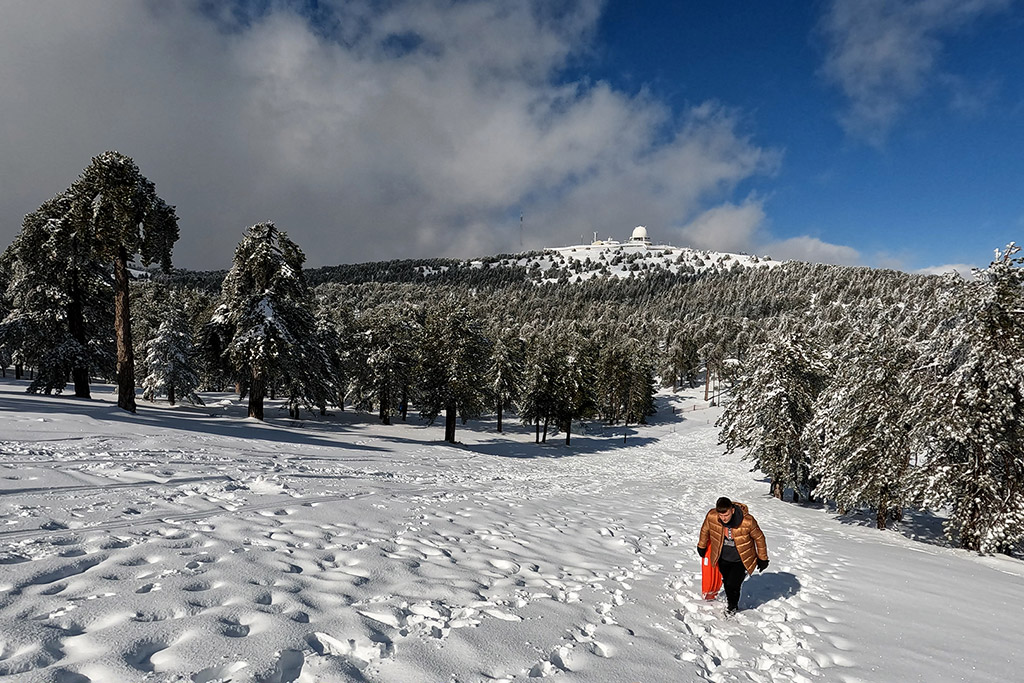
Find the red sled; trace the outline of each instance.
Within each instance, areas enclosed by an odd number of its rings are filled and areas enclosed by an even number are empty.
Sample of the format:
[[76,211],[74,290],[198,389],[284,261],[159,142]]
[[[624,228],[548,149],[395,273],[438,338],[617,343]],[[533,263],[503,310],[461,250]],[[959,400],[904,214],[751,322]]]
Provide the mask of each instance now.
[[715,600],[723,584],[723,578],[717,564],[711,564],[709,556],[705,555],[702,559],[702,595],[705,600]]

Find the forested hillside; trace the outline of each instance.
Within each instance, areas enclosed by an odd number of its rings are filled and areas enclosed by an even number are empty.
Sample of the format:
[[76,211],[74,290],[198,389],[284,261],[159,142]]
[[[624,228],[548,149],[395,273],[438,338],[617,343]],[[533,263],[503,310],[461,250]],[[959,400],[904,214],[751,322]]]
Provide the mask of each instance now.
[[[680,249],[575,254],[563,249],[462,261],[447,259],[411,260],[303,269],[304,253],[283,232],[267,222],[248,229],[227,272],[154,271],[130,284],[134,361],[147,400],[199,400],[198,390],[236,390],[249,399],[249,415],[262,419],[264,397],[283,399],[291,415],[353,409],[368,411],[386,425],[415,411],[427,420],[444,419],[444,440],[457,441],[457,423],[488,414],[534,426],[538,443],[556,431],[566,442],[588,422],[636,425],[652,414],[656,389],[706,384],[709,402],[723,401],[722,440],[727,449],[740,449],[768,476],[773,494],[800,500],[825,498],[842,510],[872,509],[883,528],[912,507],[945,510],[952,542],[982,551],[1011,551],[1020,544],[1024,518],[1024,394],[1019,260],[1012,245],[975,279],[794,262]],[[110,379],[115,371],[110,266],[39,245],[48,223],[39,215],[3,256],[3,322],[0,326],[0,364],[31,376],[31,392],[60,392],[79,368],[94,378]],[[49,280],[47,297],[34,296],[38,279],[77,258],[76,278]],[[74,307],[80,323],[73,330],[64,312]]]

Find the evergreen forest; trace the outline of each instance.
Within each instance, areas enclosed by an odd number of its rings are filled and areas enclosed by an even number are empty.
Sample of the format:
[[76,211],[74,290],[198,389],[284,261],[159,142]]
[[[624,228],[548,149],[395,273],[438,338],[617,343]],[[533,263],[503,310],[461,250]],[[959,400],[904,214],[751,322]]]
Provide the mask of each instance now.
[[589,424],[640,425],[653,413],[655,392],[703,385],[709,402],[722,404],[720,443],[728,450],[739,449],[766,477],[768,491],[796,502],[824,502],[844,512],[870,511],[879,529],[899,523],[908,510],[941,511],[950,543],[983,553],[1020,551],[1024,537],[1024,334],[1021,257],[1015,244],[996,251],[990,267],[969,277],[916,275],[890,270],[753,259],[676,248],[673,253],[612,251],[582,260],[552,250],[492,256],[472,261],[439,258],[306,268],[303,248],[272,222],[241,229],[233,262],[220,272],[194,272],[170,266],[178,219],[129,158],[109,152],[96,158],[76,183],[25,218],[19,236],[0,256],[0,367],[30,380],[27,391],[46,394],[68,390],[88,398],[90,381],[116,382],[122,409],[134,411],[136,377],[146,400],[201,402],[200,392],[236,392],[248,402],[250,416],[264,420],[264,400],[280,400],[292,417],[346,410],[365,411],[385,425],[417,415],[444,423],[444,441],[456,442],[459,423],[494,415],[498,432],[512,419],[531,427],[539,444],[555,434],[567,444]]

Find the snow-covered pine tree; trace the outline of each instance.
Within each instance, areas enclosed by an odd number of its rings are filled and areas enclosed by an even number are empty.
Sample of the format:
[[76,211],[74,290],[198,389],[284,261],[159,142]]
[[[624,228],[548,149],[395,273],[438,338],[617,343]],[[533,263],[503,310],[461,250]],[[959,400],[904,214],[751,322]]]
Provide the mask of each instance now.
[[[355,327],[354,316],[343,295],[334,288],[318,287],[315,291],[316,302],[315,306],[316,332],[321,348],[325,351],[329,365],[329,375],[333,380],[332,390],[333,394],[332,401],[339,409],[343,411],[347,384],[355,372],[347,363],[350,347],[355,336]],[[326,414],[326,405],[321,412]]]
[[716,425],[721,428],[719,440],[730,453],[738,448],[746,449],[745,458],[753,461],[756,467],[769,477],[771,494],[781,499],[785,488],[792,487],[795,500],[799,500],[800,492],[807,494],[811,464],[800,437],[813,416],[814,403],[825,382],[820,363],[802,336],[776,332],[762,345],[754,350],[745,373],[734,388],[734,398],[726,406]]
[[283,385],[290,417],[298,419],[303,408],[309,411],[318,410],[321,414],[325,413],[328,402],[333,401],[338,392],[336,379],[333,375],[331,362],[318,331],[315,318],[312,313],[311,303],[307,302],[306,318],[300,326],[309,328],[309,337],[303,339],[297,348],[302,357],[301,362],[287,371],[283,376]]
[[[823,498],[834,501],[842,511],[865,505],[876,510],[876,526],[885,530],[891,512],[899,517],[912,496],[909,472],[911,464],[908,412],[910,405],[911,381],[908,375],[917,357],[913,349],[891,330],[876,329],[867,334],[858,334],[849,341],[849,351],[841,358],[836,359],[833,380],[819,396],[811,419],[803,432],[804,442],[811,457],[811,475],[816,484],[815,493]],[[881,321],[891,320],[891,316],[880,310],[875,319]]]
[[976,273],[979,280],[949,289],[947,305],[952,314],[944,331],[936,336],[930,351],[935,362],[919,371],[919,387],[910,416],[913,440],[922,454],[920,489],[924,504],[933,509],[947,509],[946,535],[961,547],[982,552],[1003,552],[1024,541],[1024,316],[1024,275],[1019,247],[1012,243],[1003,251],[996,250],[996,257],[988,269]]
[[627,401],[625,394],[630,383],[630,364],[629,351],[619,337],[607,329],[599,340],[597,371],[598,411],[601,418],[606,424],[617,424],[623,417],[623,408]]
[[390,304],[372,310],[360,317],[357,325],[353,352],[361,361],[353,365],[349,385],[349,392],[357,407],[364,409],[376,408],[381,424],[390,425],[392,417],[405,409],[410,388],[413,383],[416,360],[415,350],[418,328],[410,311],[397,309]]
[[154,402],[158,395],[166,395],[170,405],[174,405],[180,397],[195,405],[203,405],[203,401],[196,392],[199,385],[199,376],[196,366],[197,351],[190,325],[183,311],[176,307],[170,306],[166,318],[160,325],[155,335],[147,344],[146,363],[147,372],[143,381],[143,399]]
[[63,391],[70,376],[74,384],[76,396],[88,399],[90,371],[109,375],[113,358],[110,332],[113,327],[113,302],[109,300],[110,276],[91,249],[88,236],[81,233],[71,219],[72,196],[66,191],[47,201],[36,212],[26,215],[21,232],[6,252],[4,259],[9,270],[6,298],[10,309],[0,325],[0,342],[14,358],[38,368],[38,373],[27,390],[47,393]]
[[657,386],[654,368],[654,362],[649,347],[638,340],[633,340],[632,348],[628,390],[626,394],[627,402],[623,410],[624,424],[646,424],[648,416],[654,415],[656,411],[654,400]]
[[197,363],[200,372],[201,388],[208,391],[235,391],[242,398],[247,394],[248,378],[238,373],[234,368],[226,346],[230,343],[234,330],[231,322],[220,314],[223,297],[222,288],[224,278],[221,277],[217,293],[208,307],[198,319],[204,321],[198,327],[196,334],[198,353]]
[[597,413],[597,351],[590,335],[571,325],[569,330],[560,335],[561,340],[557,348],[558,359],[555,363],[559,373],[555,378],[554,416],[560,429],[564,430],[567,446],[571,444],[572,424],[574,420],[583,420],[591,417]]
[[330,384],[329,367],[323,350],[319,348],[311,298],[303,272],[304,255],[297,245],[269,221],[250,226],[236,250],[233,264],[223,282],[220,302],[207,330],[207,341],[223,351],[238,378],[248,384],[248,415],[264,420],[264,400],[271,382],[286,381],[290,399],[316,406],[323,397],[321,389]]
[[469,313],[461,303],[453,297],[447,297],[431,307],[426,316],[421,335],[421,415],[432,422],[441,412],[445,412],[445,442],[455,443],[457,417],[471,418],[480,416],[486,401],[486,370],[490,344],[479,320]]
[[402,421],[406,421],[411,400],[418,399],[418,387],[420,379],[420,351],[417,343],[421,339],[422,329],[426,314],[421,306],[404,301],[395,313],[398,323],[398,336],[403,345],[397,352],[398,359],[397,368],[397,380],[399,387],[399,414]]
[[524,425],[535,425],[535,443],[545,443],[550,420],[555,411],[558,394],[557,380],[561,371],[559,362],[561,358],[557,351],[557,345],[550,330],[541,330],[532,334],[527,343],[527,354],[523,377],[523,386],[520,402],[520,418]]
[[377,413],[382,424],[389,425],[392,417],[398,412],[398,398],[400,387],[401,344],[398,340],[398,328],[396,319],[387,314],[391,311],[378,311],[378,315],[372,316],[367,322],[367,328],[362,336],[367,346],[367,363],[366,368],[371,392],[377,405]]
[[144,265],[158,262],[166,272],[170,269],[172,248],[179,235],[175,209],[157,196],[154,184],[142,175],[134,161],[129,157],[114,151],[108,151],[94,158],[68,191],[71,199],[69,217],[77,238],[88,244],[92,252],[112,264],[114,272],[115,336],[117,347],[118,407],[135,413],[134,354],[132,344],[128,264],[140,253]]
[[11,272],[13,257],[10,247],[0,254],[0,373],[5,379],[7,370],[13,359],[14,351],[4,340],[2,324],[11,310],[11,303],[8,294],[8,288],[11,281]]
[[134,345],[133,356],[136,362],[135,376],[144,378],[151,372],[147,358],[151,341],[157,336],[160,326],[172,317],[183,315],[183,310],[176,305],[184,293],[178,288],[171,289],[165,284],[156,282],[151,279],[132,280],[130,300],[132,327],[132,334]]
[[654,413],[654,395],[656,388],[653,357],[648,345],[641,341],[642,336],[628,327],[624,327],[613,334],[605,334],[600,338],[597,362],[597,380],[598,412],[604,421],[610,424],[640,424],[646,422],[646,417]]
[[497,417],[497,430],[500,434],[503,429],[503,417],[506,407],[514,406],[521,396],[526,352],[525,341],[510,327],[496,326],[491,336],[494,340],[488,372],[491,398]]
[[689,330],[681,329],[677,323],[670,328],[666,341],[665,349],[661,357],[660,374],[662,385],[666,387],[671,386],[675,391],[685,381],[689,387],[695,388],[699,372],[699,360],[698,347],[693,338],[692,334]]
[[368,327],[369,321],[365,314],[354,320],[350,336],[345,344],[342,359],[346,372],[344,373],[345,383],[344,395],[352,404],[356,411],[373,411],[378,397],[372,370],[369,364],[369,356],[372,351],[372,333]]
[[3,377],[6,377],[6,372],[9,365],[13,364],[18,351],[18,347],[14,340],[7,337],[4,323],[13,306],[9,292],[9,287],[13,277],[12,271],[14,266],[13,244],[0,253],[0,361]]

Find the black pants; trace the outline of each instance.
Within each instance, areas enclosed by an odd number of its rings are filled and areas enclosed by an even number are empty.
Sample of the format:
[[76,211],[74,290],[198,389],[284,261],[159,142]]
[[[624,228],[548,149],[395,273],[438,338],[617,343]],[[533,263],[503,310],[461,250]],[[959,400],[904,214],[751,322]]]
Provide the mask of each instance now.
[[746,569],[742,562],[733,562],[720,559],[718,565],[723,577],[723,582],[728,604],[728,609],[733,610],[738,609],[741,587],[746,575]]

